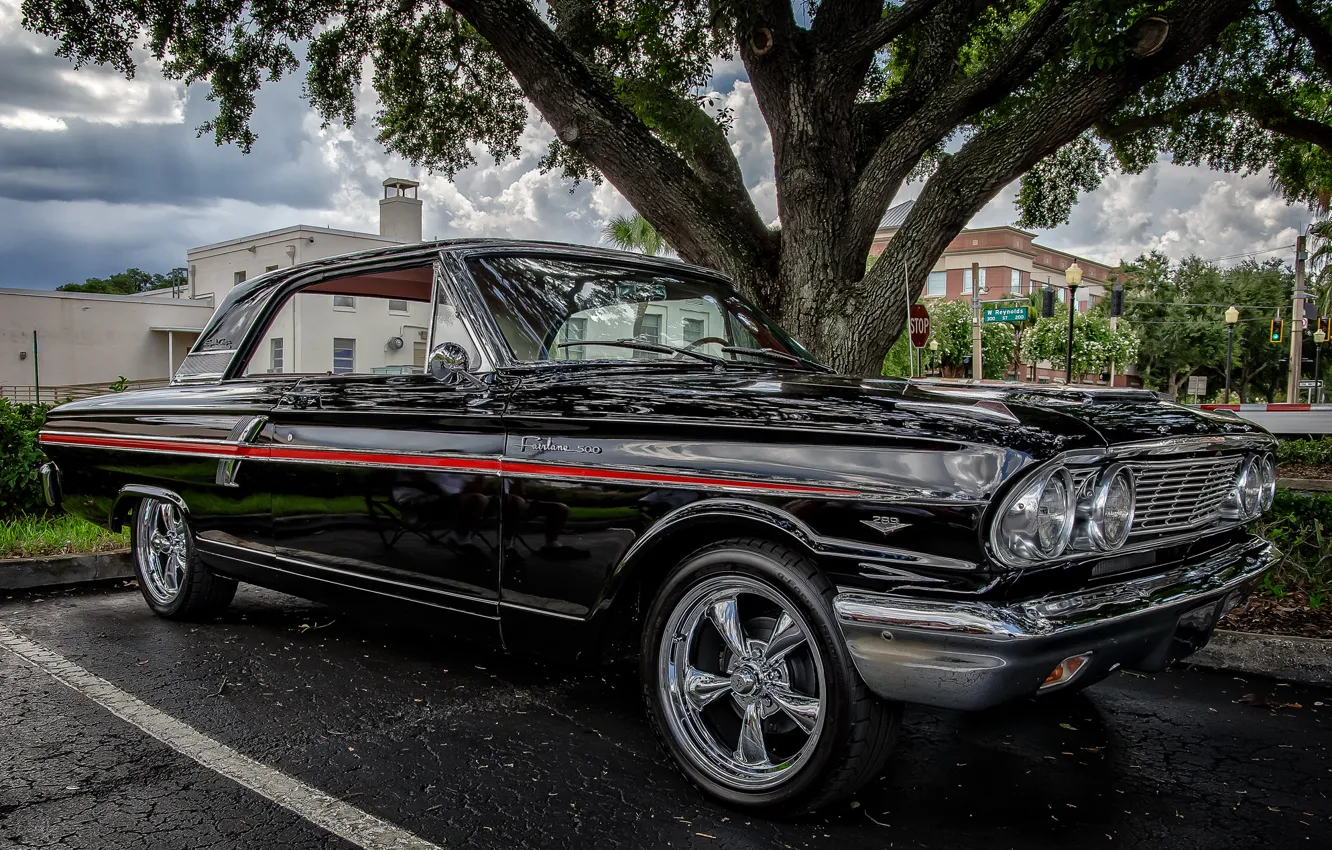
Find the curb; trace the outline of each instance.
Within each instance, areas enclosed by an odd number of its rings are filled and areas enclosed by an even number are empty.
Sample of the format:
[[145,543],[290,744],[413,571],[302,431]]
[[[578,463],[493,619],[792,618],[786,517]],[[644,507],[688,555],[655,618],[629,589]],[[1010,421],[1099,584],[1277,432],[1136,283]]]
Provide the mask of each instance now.
[[1277,488],[1301,492],[1332,492],[1332,479],[1310,479],[1288,478],[1278,478],[1277,483]]
[[1311,638],[1279,636],[1223,630],[1218,629],[1204,649],[1187,658],[1184,662],[1207,668],[1244,672],[1304,684],[1332,685],[1332,640]]
[[0,561],[0,590],[14,590],[74,584],[96,581],[133,578],[135,574],[128,548],[107,553],[54,556],[30,559]]

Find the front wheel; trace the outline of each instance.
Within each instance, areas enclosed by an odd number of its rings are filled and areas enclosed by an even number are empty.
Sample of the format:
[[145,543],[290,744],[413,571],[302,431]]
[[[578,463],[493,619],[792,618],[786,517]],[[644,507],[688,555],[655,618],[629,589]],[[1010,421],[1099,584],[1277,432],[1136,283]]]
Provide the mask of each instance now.
[[235,580],[213,574],[201,561],[196,551],[193,532],[183,511],[170,500],[146,497],[136,507],[132,531],[132,550],[140,589],[150,608],[160,616],[170,619],[197,619],[218,613],[231,602],[237,587]]
[[646,618],[641,665],[645,699],[655,730],[690,781],[726,803],[768,813],[794,814],[812,810],[849,795],[878,774],[891,749],[900,721],[900,707],[873,696],[856,673],[832,613],[833,588],[810,561],[767,540],[730,540],[700,550],[681,563],[666,580]]

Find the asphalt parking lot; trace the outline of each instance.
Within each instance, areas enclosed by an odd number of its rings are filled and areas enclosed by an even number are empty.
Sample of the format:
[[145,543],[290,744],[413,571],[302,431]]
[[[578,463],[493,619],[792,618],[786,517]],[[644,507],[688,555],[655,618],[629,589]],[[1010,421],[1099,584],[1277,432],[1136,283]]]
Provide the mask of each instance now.
[[[392,627],[266,591],[243,587],[227,616],[213,624],[175,624],[152,617],[133,587],[16,595],[0,600],[0,625],[11,636],[0,652],[0,847],[284,848],[357,846],[142,731],[156,721],[190,739],[214,740],[237,762],[316,794],[323,804],[426,846],[512,847],[1086,847],[1183,848],[1326,847],[1332,840],[1332,692],[1189,668],[1147,677],[1123,673],[1081,696],[1056,703],[1023,702],[977,715],[910,708],[896,758],[881,778],[837,810],[787,824],[754,818],[714,805],[690,789],[661,752],[643,719],[632,670],[589,671],[561,668]],[[133,725],[104,706],[121,704],[85,683],[96,679],[155,718]],[[82,693],[51,675],[61,664],[86,671]]]

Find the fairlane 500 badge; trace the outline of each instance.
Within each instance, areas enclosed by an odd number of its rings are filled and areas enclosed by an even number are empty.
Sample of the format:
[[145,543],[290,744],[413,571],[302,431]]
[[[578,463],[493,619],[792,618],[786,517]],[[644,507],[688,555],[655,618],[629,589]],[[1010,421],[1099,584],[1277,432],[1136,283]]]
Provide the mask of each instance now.
[[523,436],[520,442],[520,452],[563,452],[585,454],[599,454],[603,451],[600,446],[555,443],[552,439],[532,436]]

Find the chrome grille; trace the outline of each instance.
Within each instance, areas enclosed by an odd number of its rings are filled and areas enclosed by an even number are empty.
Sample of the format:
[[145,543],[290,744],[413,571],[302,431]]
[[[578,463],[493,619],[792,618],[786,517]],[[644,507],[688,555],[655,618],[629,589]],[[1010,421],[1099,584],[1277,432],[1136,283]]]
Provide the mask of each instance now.
[[1128,463],[1133,472],[1136,488],[1136,507],[1131,536],[1194,528],[1216,520],[1231,489],[1236,470],[1244,457],[1237,455],[1172,460],[1132,461]]

